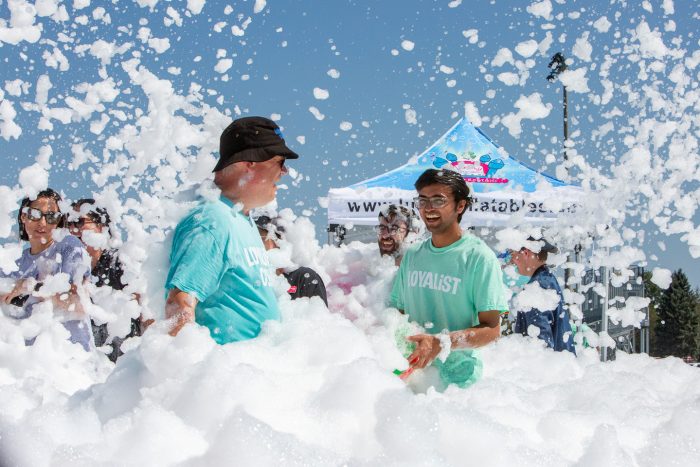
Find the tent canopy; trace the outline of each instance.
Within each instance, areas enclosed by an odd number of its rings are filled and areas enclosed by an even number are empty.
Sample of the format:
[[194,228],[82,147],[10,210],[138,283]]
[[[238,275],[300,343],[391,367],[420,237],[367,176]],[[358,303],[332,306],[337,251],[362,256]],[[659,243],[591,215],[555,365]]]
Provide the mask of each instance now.
[[385,205],[394,204],[415,208],[412,200],[417,194],[413,184],[425,170],[432,168],[454,170],[462,174],[470,187],[475,201],[465,214],[462,224],[474,226],[502,226],[510,222],[513,216],[524,222],[538,224],[552,222],[561,212],[571,212],[581,195],[581,189],[535,170],[504,154],[500,148],[478,128],[472,125],[466,118],[462,118],[452,128],[420,155],[412,158],[404,165],[380,175],[344,188],[333,188],[329,190],[328,216],[329,224],[375,225],[380,211]]

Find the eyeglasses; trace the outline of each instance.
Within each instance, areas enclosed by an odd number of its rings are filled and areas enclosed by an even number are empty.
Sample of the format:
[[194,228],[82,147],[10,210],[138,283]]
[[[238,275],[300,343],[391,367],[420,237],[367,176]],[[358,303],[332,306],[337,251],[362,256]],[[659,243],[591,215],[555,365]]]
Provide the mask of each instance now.
[[98,224],[98,223],[88,218],[82,218],[78,220],[66,222],[66,227],[71,230],[77,229],[81,229],[87,224]]
[[386,234],[395,235],[398,233],[407,233],[407,228],[396,225],[378,225],[374,227],[375,231],[379,234]]
[[420,209],[424,209],[429,208],[439,209],[447,205],[450,201],[447,197],[441,196],[436,196],[429,198],[420,196],[413,198],[414,205]]
[[49,211],[45,212],[45,213],[38,209],[29,207],[24,207],[21,211],[23,215],[27,217],[30,221],[34,221],[36,222],[41,221],[42,217],[46,219],[47,224],[55,225],[59,223],[63,215],[63,214],[59,212]]

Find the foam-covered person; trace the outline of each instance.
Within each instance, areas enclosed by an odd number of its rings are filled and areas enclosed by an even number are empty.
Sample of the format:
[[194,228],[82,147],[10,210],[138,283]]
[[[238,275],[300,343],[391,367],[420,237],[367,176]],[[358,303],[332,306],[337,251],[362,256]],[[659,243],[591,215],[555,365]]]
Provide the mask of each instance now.
[[[325,285],[322,279],[317,272],[310,268],[302,266],[291,271],[286,271],[282,268],[276,268],[276,275],[283,275],[287,280],[290,286],[288,292],[292,299],[296,299],[302,297],[320,297],[326,305],[328,305]],[[278,241],[283,238],[286,229],[278,223],[277,219],[273,219],[268,216],[263,215],[256,218],[255,222],[264,245],[267,251],[274,249],[279,248]]]
[[[17,261],[17,270],[5,276],[15,280],[11,291],[0,294],[0,301],[18,306],[22,309],[13,317],[19,319],[29,318],[39,307],[50,303],[54,314],[68,331],[70,341],[79,344],[87,351],[94,347],[90,323],[81,299],[84,281],[90,276],[90,259],[81,241],[63,229],[64,215],[60,209],[61,196],[54,190],[47,188],[32,198],[27,197],[22,200],[18,214],[19,238],[29,244]],[[27,345],[32,345],[37,337],[26,338]]]
[[531,308],[527,311],[517,311],[515,323],[515,332],[524,335],[532,334],[532,327],[536,328],[537,337],[545,342],[547,346],[557,351],[567,350],[575,354],[574,341],[569,312],[564,306],[563,295],[557,279],[548,268],[547,263],[549,253],[558,254],[558,248],[544,238],[537,239],[528,236],[528,247],[523,247],[519,250],[509,250],[510,262],[516,266],[519,274],[530,278],[528,284],[538,283],[543,290],[554,290],[558,298],[556,305],[548,309]]
[[273,274],[258,231],[249,212],[271,202],[276,198],[277,182],[287,173],[286,160],[300,157],[287,146],[281,130],[276,123],[266,117],[244,117],[233,121],[220,135],[219,160],[214,169],[214,183],[222,192],[218,199],[205,199],[180,221],[174,233],[170,257],[170,266],[165,286],[168,293],[164,316],[172,323],[170,333],[173,337],[192,322],[207,327],[212,338],[220,345],[256,338],[261,331],[263,323],[268,320],[279,320],[280,315],[273,284]]
[[390,256],[394,257],[396,266],[399,266],[404,253],[404,243],[409,233],[416,231],[416,216],[411,210],[403,206],[399,206],[394,204],[391,204],[384,207],[378,214],[378,220],[379,224],[375,227],[378,236],[377,240],[380,253],[383,256]]
[[431,237],[406,250],[393,284],[390,300],[392,306],[408,316],[409,320],[424,328],[425,332],[408,336],[408,340],[416,345],[408,359],[411,371],[431,366],[437,370],[443,383],[467,387],[479,378],[483,365],[475,350],[496,340],[500,335],[500,318],[502,313],[508,310],[501,269],[495,254],[482,240],[462,231],[460,224],[462,217],[472,203],[471,192],[462,175],[454,171],[445,169],[427,169],[414,183],[419,196],[413,200]]
[[[115,290],[122,290],[128,285],[123,282],[123,267],[116,248],[108,248],[108,241],[112,236],[110,215],[104,208],[97,206],[95,200],[90,198],[83,198],[73,203],[72,207],[74,212],[70,214],[66,222],[66,226],[72,235],[76,236],[84,243],[91,260],[91,280],[98,287],[109,287]],[[98,348],[110,343],[112,349],[107,355],[111,361],[116,362],[117,358],[122,355],[121,346],[122,342],[128,338],[142,335],[142,325],[141,318],[131,318],[131,326],[129,332],[124,336],[114,336],[111,340],[107,323],[97,324],[93,318],[91,322],[95,344]]]

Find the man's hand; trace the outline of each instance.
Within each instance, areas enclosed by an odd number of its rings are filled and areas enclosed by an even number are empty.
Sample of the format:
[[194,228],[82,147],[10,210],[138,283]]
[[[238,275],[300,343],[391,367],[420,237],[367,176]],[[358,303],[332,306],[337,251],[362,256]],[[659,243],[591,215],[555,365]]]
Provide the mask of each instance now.
[[435,336],[427,334],[419,334],[417,335],[410,336],[406,339],[416,343],[416,348],[412,354],[408,357],[409,365],[415,369],[422,369],[431,363],[441,351],[440,340]]
[[197,299],[193,296],[174,287],[169,293],[166,303],[165,312],[166,319],[174,320],[173,326],[169,333],[171,336],[175,336],[185,325],[195,320],[195,310],[197,303]]

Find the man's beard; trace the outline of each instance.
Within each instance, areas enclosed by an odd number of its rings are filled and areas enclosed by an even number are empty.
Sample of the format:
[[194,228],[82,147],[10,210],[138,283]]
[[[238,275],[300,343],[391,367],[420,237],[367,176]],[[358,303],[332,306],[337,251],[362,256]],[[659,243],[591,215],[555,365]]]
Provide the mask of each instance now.
[[399,250],[399,246],[395,240],[392,240],[392,243],[390,249],[385,249],[385,248],[382,244],[382,240],[380,240],[378,244],[381,255],[390,255],[394,256],[397,254]]

